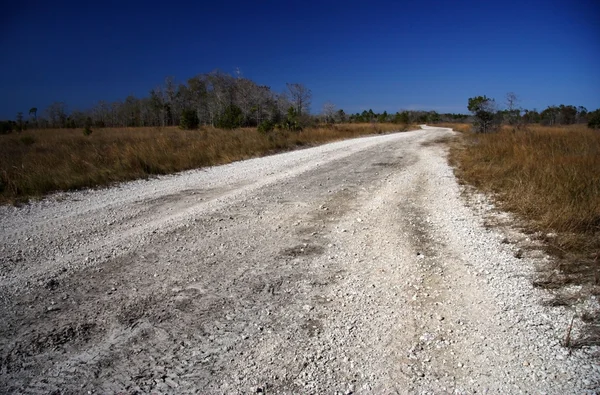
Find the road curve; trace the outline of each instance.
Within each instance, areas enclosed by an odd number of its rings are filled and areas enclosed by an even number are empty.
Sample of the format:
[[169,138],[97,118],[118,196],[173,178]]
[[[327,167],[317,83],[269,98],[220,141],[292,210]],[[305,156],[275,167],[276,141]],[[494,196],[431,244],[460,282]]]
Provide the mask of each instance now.
[[343,141],[312,148],[101,189],[61,194],[21,207],[0,207],[0,392],[13,393],[361,393],[594,393],[598,388],[598,370],[587,349],[568,351],[559,344],[570,321],[563,310],[541,306],[542,291],[531,288],[534,262],[514,257],[514,247],[505,243],[502,232],[484,227],[481,211],[490,209],[483,203],[468,206],[445,158],[445,147],[438,141],[453,134],[449,129],[426,127],[422,130]]

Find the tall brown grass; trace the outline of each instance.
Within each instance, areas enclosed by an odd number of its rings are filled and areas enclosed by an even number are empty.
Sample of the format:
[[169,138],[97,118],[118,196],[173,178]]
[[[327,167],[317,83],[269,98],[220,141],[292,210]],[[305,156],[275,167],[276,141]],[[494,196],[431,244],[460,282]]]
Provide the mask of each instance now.
[[471,132],[472,126],[471,124],[463,123],[439,123],[434,125],[436,126],[450,128],[451,128],[455,131],[463,133],[466,133]]
[[115,128],[94,130],[91,135],[85,136],[81,129],[31,130],[16,134],[0,136],[0,203],[14,203],[53,192],[108,185],[112,183],[230,162],[273,153],[347,138],[406,129],[406,125],[384,124],[343,124],[331,126],[307,129],[301,132],[276,131],[263,135],[254,128],[234,130],[222,130],[211,128],[189,131],[172,128]]
[[518,132],[504,126],[499,133],[486,134],[463,133],[462,143],[452,146],[450,157],[459,178],[480,189],[492,193],[502,207],[517,214],[527,221],[529,229],[543,235],[549,250],[557,256],[558,267],[549,268],[551,273],[561,272],[544,283],[550,288],[566,284],[590,285],[593,292],[600,294],[600,198],[600,133],[581,125],[546,127],[535,125]]

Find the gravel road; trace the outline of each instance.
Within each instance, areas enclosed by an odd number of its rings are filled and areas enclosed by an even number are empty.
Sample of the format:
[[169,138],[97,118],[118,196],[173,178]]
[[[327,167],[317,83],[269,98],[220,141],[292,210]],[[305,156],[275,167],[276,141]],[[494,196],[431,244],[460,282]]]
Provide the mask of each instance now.
[[547,393],[551,394],[596,393],[600,388],[598,350],[588,347],[570,351],[560,345],[573,317],[565,307],[543,307],[544,292],[531,286],[537,258],[518,258],[503,229],[485,227],[484,219],[494,208],[481,197],[465,194],[447,164],[444,145],[435,142],[454,133],[448,129],[426,127],[422,130],[358,139],[159,178],[128,183],[107,189],[60,194],[22,207],[0,207],[0,393],[328,393],[401,393]]

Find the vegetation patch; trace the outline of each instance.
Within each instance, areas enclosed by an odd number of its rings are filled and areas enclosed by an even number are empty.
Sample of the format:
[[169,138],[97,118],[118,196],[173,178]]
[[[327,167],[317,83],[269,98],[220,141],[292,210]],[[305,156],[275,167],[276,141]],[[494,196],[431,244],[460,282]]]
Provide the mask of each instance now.
[[[225,163],[338,140],[366,135],[406,130],[409,126],[390,123],[356,123],[329,125],[325,127],[309,127],[298,133],[285,129],[264,128],[260,132],[255,128],[241,128],[227,130],[205,127],[195,130],[182,129],[177,127],[119,128],[95,129],[93,133],[82,133],[80,129],[58,129],[28,130],[18,134],[8,134],[0,136],[0,203],[17,203],[54,192],[109,185],[113,183]],[[191,122],[186,125],[192,126],[195,121],[192,114],[188,114]]]
[[[540,277],[534,281],[534,285],[552,290],[556,296],[556,305],[572,304],[593,295],[600,297],[600,132],[590,129],[584,124],[554,126],[527,125],[517,130],[509,125],[503,125],[497,133],[485,133],[463,132],[459,141],[451,145],[450,159],[460,180],[494,196],[499,206],[526,220],[526,230],[542,241],[555,259],[540,272]],[[459,130],[470,130],[470,125],[462,125],[455,128]]]

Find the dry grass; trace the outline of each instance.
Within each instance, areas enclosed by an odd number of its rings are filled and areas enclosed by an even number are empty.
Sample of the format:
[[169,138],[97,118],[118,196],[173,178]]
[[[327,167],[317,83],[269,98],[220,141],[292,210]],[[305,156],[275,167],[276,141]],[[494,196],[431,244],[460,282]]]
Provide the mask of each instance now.
[[455,131],[463,133],[467,133],[471,132],[472,126],[471,124],[463,123],[439,123],[434,125],[436,126],[450,128],[451,128]]
[[0,135],[0,203],[16,203],[53,192],[108,185],[112,183],[207,166],[220,164],[331,141],[371,134],[405,130],[406,126],[391,124],[343,124],[329,127],[307,129],[301,133],[277,132],[262,134],[253,129],[223,130],[209,128],[193,131],[186,131],[175,128],[116,128],[95,130],[90,136],[84,136],[81,129],[32,130],[17,134]]
[[556,256],[556,261],[546,271],[536,283],[541,286],[557,289],[569,284],[582,285],[583,294],[600,294],[600,133],[581,125],[564,127],[529,126],[526,130],[516,132],[504,127],[499,133],[489,134],[462,133],[462,142],[453,146],[451,150],[451,160],[460,179],[484,191],[492,193],[503,208],[513,212],[526,221],[528,230],[535,232],[543,238],[550,252]]

